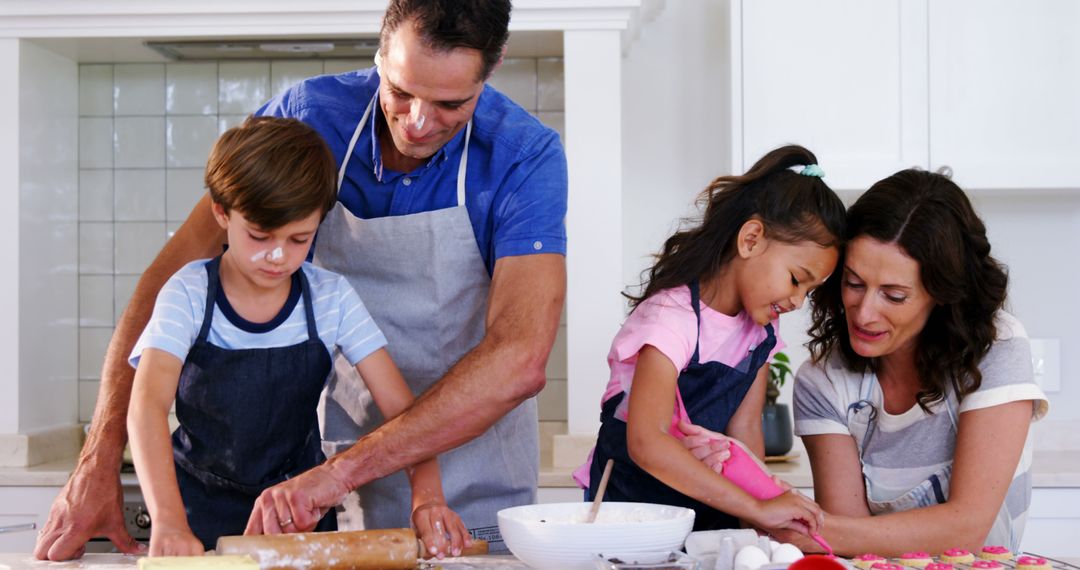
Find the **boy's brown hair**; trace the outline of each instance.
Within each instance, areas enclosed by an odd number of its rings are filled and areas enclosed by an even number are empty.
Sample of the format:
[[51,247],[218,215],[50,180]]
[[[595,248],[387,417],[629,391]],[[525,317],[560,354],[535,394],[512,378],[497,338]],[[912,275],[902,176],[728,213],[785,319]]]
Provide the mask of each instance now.
[[215,143],[206,166],[205,183],[213,200],[228,212],[235,208],[250,222],[264,230],[271,230],[304,218],[317,211],[324,217],[337,201],[335,160],[322,137],[311,127],[296,119],[272,117],[249,117],[244,123],[225,132]]

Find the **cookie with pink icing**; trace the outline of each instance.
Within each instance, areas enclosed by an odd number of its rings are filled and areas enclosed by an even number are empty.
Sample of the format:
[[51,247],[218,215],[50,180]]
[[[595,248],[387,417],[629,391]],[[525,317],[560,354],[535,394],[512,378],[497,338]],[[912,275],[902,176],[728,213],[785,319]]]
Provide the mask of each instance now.
[[879,555],[870,553],[866,553],[853,558],[852,561],[853,565],[862,570],[870,570],[875,564],[887,562],[885,558]]
[[870,570],[906,570],[902,565],[897,564],[885,562],[880,562],[872,565]]
[[970,551],[960,548],[951,548],[942,553],[939,558],[943,562],[954,564],[968,564],[974,561],[975,557]]
[[935,562],[927,565],[924,570],[954,570],[954,566],[952,564]]
[[1016,561],[1016,570],[1052,570],[1052,566],[1045,558],[1034,556],[1020,556]]
[[992,545],[990,546],[984,546],[979,554],[979,557],[986,560],[1010,560],[1013,555],[1006,547],[997,545]]
[[998,562],[993,560],[977,560],[970,565],[972,569],[987,570],[999,570],[1005,567]]
[[909,567],[924,568],[933,562],[931,555],[927,552],[920,551],[904,553],[898,560],[901,565]]

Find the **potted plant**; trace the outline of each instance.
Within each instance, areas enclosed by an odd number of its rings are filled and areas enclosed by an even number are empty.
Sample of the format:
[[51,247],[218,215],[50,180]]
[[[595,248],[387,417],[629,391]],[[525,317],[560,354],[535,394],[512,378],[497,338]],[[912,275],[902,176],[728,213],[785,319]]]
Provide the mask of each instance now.
[[766,396],[766,403],[763,409],[762,424],[766,456],[782,456],[789,452],[793,445],[793,432],[790,412],[786,404],[778,404],[776,401],[780,394],[780,389],[786,381],[788,376],[792,374],[789,357],[782,352],[777,352],[769,363],[769,375]]

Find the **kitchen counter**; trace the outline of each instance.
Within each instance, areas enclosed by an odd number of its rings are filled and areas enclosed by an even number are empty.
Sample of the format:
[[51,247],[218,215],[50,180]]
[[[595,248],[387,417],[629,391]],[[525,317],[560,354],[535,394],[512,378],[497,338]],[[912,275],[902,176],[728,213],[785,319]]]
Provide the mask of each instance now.
[[[103,569],[122,568],[127,569],[136,567],[140,556],[117,554],[85,554],[82,559],[66,562],[52,562],[40,561],[27,554],[10,554],[0,553],[0,570],[14,570],[26,568],[73,569],[84,568]],[[492,555],[463,558],[450,558],[439,561],[432,560],[430,564],[423,564],[420,568],[442,568],[446,570],[483,569],[497,570],[508,569],[529,570],[527,565],[510,555]]]
[[[1033,486],[1037,488],[1080,488],[1080,450],[1062,450],[1058,451],[1043,450],[1035,452],[1032,474]],[[65,484],[75,465],[75,457],[29,467],[0,467],[0,486],[61,486]],[[813,487],[808,458],[803,454],[792,460],[768,464],[771,471],[795,487],[808,488]],[[540,470],[540,487],[576,487],[571,477],[572,468],[543,465]],[[138,485],[134,473],[123,473],[120,480],[125,485]]]
[[[1041,450],[1035,452],[1032,470],[1033,488],[1080,488],[1080,450]],[[768,463],[771,472],[796,488],[813,488],[813,482],[808,458],[803,451],[799,456],[787,461]],[[572,487],[576,486],[571,477],[573,469],[548,466],[541,466],[540,487]]]

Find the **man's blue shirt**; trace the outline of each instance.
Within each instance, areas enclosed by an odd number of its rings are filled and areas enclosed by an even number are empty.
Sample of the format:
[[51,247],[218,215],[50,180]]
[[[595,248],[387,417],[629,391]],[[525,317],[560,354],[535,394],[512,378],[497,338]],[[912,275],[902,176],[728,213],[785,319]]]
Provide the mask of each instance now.
[[[486,85],[475,108],[466,172],[466,205],[481,254],[490,275],[498,257],[541,253],[566,253],[565,217],[567,205],[567,177],[565,153],[556,133],[494,88]],[[372,116],[361,133],[347,167],[338,200],[355,215],[365,219],[413,214],[456,206],[457,197],[457,175],[465,132],[464,128],[424,165],[406,174],[383,169],[375,128],[382,115],[376,102]],[[367,105],[378,90],[379,77],[374,67],[337,75],[320,76],[303,81],[266,103],[256,114],[298,118],[311,126],[325,138],[340,168],[347,146]]]

